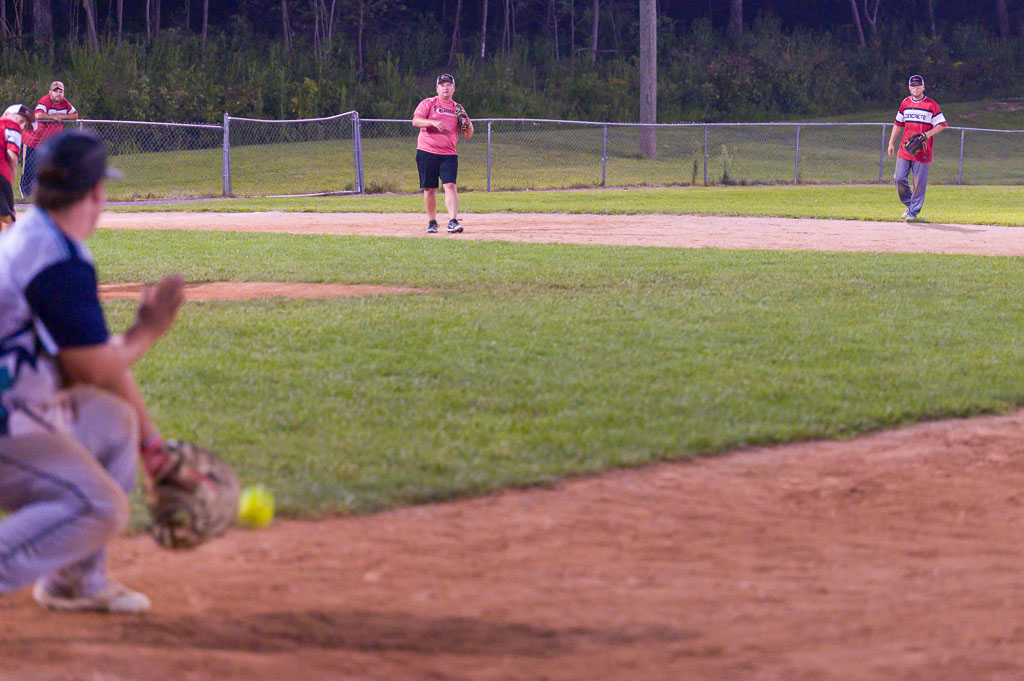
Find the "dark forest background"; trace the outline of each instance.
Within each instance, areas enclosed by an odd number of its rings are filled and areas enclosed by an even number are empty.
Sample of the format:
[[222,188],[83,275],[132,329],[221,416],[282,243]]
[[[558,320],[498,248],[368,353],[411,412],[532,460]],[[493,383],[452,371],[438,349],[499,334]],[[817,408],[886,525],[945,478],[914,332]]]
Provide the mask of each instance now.
[[[418,100],[433,93],[435,75],[444,70],[457,76],[457,97],[477,117],[533,117],[620,121],[638,121],[638,0],[61,0],[0,0],[0,96],[5,104],[17,101],[34,104],[54,78],[66,82],[68,97],[86,118],[204,122],[219,122],[226,111],[236,116],[276,118],[311,117],[357,109],[363,117],[408,118]],[[657,12],[658,120],[662,122],[763,120],[834,114],[893,105],[905,94],[908,74],[924,73],[929,93],[942,101],[1019,97],[1024,89],[1024,0],[692,0],[660,0]]]

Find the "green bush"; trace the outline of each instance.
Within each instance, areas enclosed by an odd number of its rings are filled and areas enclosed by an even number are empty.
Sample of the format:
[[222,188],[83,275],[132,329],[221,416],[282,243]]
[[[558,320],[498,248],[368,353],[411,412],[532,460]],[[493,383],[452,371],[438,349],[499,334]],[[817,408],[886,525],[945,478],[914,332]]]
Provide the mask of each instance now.
[[[496,53],[496,37],[486,59],[461,53],[451,65],[438,62],[438,55],[447,55],[445,32],[429,20],[397,23],[393,31],[368,37],[360,70],[353,41],[340,34],[326,55],[297,38],[290,53],[280,44],[255,35],[246,20],[235,17],[226,33],[210,35],[204,48],[198,36],[167,29],[149,45],[141,36],[127,36],[120,46],[108,37],[96,51],[72,42],[55,54],[7,41],[0,48],[0,89],[6,102],[35,103],[55,76],[68,84],[68,96],[85,118],[220,123],[224,112],[243,117],[286,118],[322,116],[355,109],[365,117],[408,118],[418,100],[433,93],[435,75],[443,70],[457,75],[458,95],[474,117],[519,117],[636,122],[638,107],[635,31],[625,31],[620,53],[591,64],[586,50],[555,59],[549,39],[523,39],[507,54]],[[848,35],[785,29],[777,18],[763,14],[739,40],[729,39],[703,19],[685,27],[664,19],[659,26],[659,120],[663,122],[750,121],[833,115],[871,107],[891,107],[904,93],[908,74],[923,73],[933,94],[942,101],[1018,96],[1024,83],[1024,40],[1000,40],[977,25],[957,25],[939,39],[891,23],[866,47],[857,46]]]

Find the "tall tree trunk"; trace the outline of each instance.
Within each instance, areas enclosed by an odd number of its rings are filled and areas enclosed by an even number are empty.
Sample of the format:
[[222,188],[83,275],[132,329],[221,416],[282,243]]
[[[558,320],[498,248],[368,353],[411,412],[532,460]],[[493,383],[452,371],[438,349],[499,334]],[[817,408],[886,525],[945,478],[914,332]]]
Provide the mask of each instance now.
[[865,18],[870,28],[873,41],[877,44],[878,38],[877,17],[882,0],[864,0],[864,8]]
[[1007,0],[996,0],[996,10],[1000,36],[1002,39],[1007,39],[1011,38],[1009,15],[1008,11]]
[[99,44],[95,13],[95,8],[93,4],[93,0],[82,0],[82,4],[86,15],[87,38],[89,46],[95,51],[99,51]]
[[593,0],[592,5],[592,20],[591,43],[590,50],[591,56],[590,60],[592,64],[596,63],[598,44],[599,14],[599,4],[600,0]]
[[560,54],[558,40],[558,10],[556,6],[556,0],[549,0],[552,23],[552,39],[554,46],[554,55],[557,61],[560,57]]
[[501,51],[502,55],[507,55],[511,51],[510,44],[510,26],[511,0],[503,0],[503,16],[501,42]]
[[452,34],[450,50],[448,60],[449,66],[454,61],[454,57],[457,51],[458,46],[459,28],[461,18],[462,0],[458,0],[456,7],[454,22],[454,26]]
[[[639,21],[640,123],[657,123],[657,0],[639,0]],[[657,158],[656,127],[642,127],[639,138],[641,155],[646,158]]]
[[[42,45],[46,45],[52,57],[54,51],[53,36],[53,21],[50,0],[33,0],[32,5],[33,27],[34,38],[37,44]],[[4,8],[6,10],[6,2]]]
[[733,38],[737,38],[742,35],[743,29],[743,0],[730,0],[729,33]]
[[363,68],[363,42],[365,10],[365,0],[360,0],[358,20],[358,72],[362,74]]
[[482,0],[483,4],[482,12],[481,31],[481,44],[480,57],[482,61],[485,58],[486,54],[487,21],[488,17],[488,10],[489,0]]
[[929,19],[930,25],[930,37],[935,38],[937,37],[937,33],[936,26],[935,17],[934,0],[926,0]]
[[209,7],[209,0],[203,0],[202,11],[201,41],[201,48],[205,49],[208,25]]
[[117,42],[118,46],[122,45],[123,22],[123,0],[117,0],[117,27],[118,25]]
[[861,46],[866,46],[866,42],[860,17],[860,12],[856,0],[850,0],[850,3],[855,25],[859,40]]
[[161,0],[153,0],[154,5],[153,20],[153,35],[154,39],[159,36],[161,29]]
[[286,53],[291,54],[292,49],[291,44],[290,21],[289,23],[288,5],[287,0],[281,0],[282,22],[282,32]]
[[575,43],[575,0],[569,0],[570,20],[570,50],[569,52],[570,58],[574,57],[576,52]]
[[184,0],[184,15],[183,30],[185,35],[188,35],[190,32],[190,0]]

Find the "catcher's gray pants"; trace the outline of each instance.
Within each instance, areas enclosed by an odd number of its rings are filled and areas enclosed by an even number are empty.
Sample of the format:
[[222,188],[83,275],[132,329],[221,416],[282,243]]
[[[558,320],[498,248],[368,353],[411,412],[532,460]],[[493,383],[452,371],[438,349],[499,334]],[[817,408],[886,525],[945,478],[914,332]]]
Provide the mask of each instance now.
[[[920,212],[923,206],[929,173],[930,162],[910,161],[897,157],[894,178],[900,200],[907,208],[911,216],[916,217]],[[910,186],[908,179],[911,173],[914,179],[914,187]]]
[[82,597],[97,593],[107,586],[105,545],[126,526],[129,515],[127,494],[135,485],[138,450],[137,416],[130,404],[107,392],[91,386],[77,386],[59,394],[59,400],[37,412],[14,411],[10,418],[10,436],[0,436],[0,508],[11,512],[0,524],[0,594],[16,590],[45,577],[52,589],[70,589]]

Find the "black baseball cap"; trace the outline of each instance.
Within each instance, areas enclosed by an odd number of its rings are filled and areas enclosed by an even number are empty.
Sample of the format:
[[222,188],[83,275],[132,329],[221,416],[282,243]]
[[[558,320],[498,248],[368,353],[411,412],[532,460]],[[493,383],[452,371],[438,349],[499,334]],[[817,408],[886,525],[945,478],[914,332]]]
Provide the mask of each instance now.
[[52,137],[43,143],[38,150],[35,163],[37,184],[41,187],[67,192],[73,192],[91,189],[103,178],[122,178],[122,172],[107,166],[107,150],[102,138],[91,132],[82,130],[65,132]]
[[446,81],[451,82],[454,86],[455,82],[455,78],[450,74],[444,73],[437,76],[436,83],[438,86],[441,82]]
[[924,85],[924,78],[920,75],[913,75],[909,78],[908,85]]

